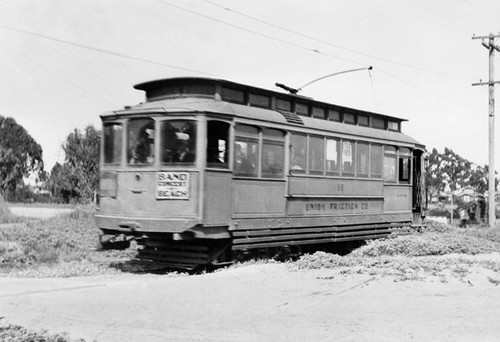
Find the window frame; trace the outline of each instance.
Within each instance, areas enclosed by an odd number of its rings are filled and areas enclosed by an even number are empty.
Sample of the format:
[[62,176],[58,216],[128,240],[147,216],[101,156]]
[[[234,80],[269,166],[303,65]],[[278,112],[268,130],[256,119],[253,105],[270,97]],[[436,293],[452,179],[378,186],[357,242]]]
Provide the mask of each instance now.
[[[355,167],[356,177],[361,178],[368,178],[370,175],[370,169],[371,165],[370,160],[370,145],[368,142],[362,141],[356,141],[356,146],[355,161],[356,159]],[[361,157],[363,155],[360,150],[361,146],[365,146],[367,150],[362,152],[366,152],[366,157],[365,164],[366,172],[362,173],[360,172],[362,162]]]
[[[149,167],[154,166],[158,158],[156,155],[156,149],[158,144],[157,139],[156,133],[157,127],[157,121],[152,117],[139,117],[129,118],[126,122],[125,129],[126,159],[126,163],[128,166],[139,167]],[[152,158],[152,161],[148,162],[132,162],[130,158],[134,158],[130,150],[133,148],[137,149],[140,146],[132,147],[131,144],[131,136],[130,132],[131,122],[136,122],[140,121],[149,121],[149,123],[141,127],[135,134],[141,135],[140,134],[146,131],[148,125],[152,123],[154,131],[153,134],[153,141],[152,146],[153,147],[149,146],[150,154],[147,158]],[[138,137],[134,138],[137,142]]]
[[[103,147],[102,152],[102,160],[103,166],[117,166],[122,164],[123,160],[123,151],[125,143],[125,139],[126,127],[123,122],[116,122],[104,122],[103,125],[102,143]],[[106,127],[110,127],[111,126],[121,127],[120,137],[119,140],[120,140],[120,144],[119,148],[117,162],[114,157],[112,162],[106,162],[106,154],[107,156],[106,149],[107,146],[106,141],[106,136],[105,131]],[[116,139],[113,139],[113,146],[116,141]],[[115,149],[113,149],[113,157],[115,154]],[[115,136],[115,133],[112,134]]]
[[[223,169],[225,170],[229,169],[230,162],[230,158],[232,151],[230,140],[231,124],[226,121],[214,118],[207,118],[206,133],[206,142],[207,140],[206,149],[206,157],[205,155],[206,167],[209,168]],[[210,136],[214,136],[210,132],[210,123],[218,123],[218,124],[227,126],[225,144],[225,160],[223,163],[218,157],[219,161],[213,161],[209,160],[213,154],[209,148],[211,148],[210,140]],[[219,147],[219,141],[222,139],[217,139],[217,155],[222,153]]]
[[[308,137],[307,161],[307,168],[308,174],[313,175],[323,175],[325,172],[325,156],[326,158],[325,149],[325,137],[320,135],[310,134]],[[321,169],[311,169],[312,156],[311,152],[314,147],[312,145],[313,139],[318,141],[317,147],[321,146],[320,160],[316,157],[315,159],[321,167]]]
[[[292,174],[307,174],[308,154],[308,135],[304,133],[296,132],[290,132],[290,145],[291,147],[289,165],[289,169]],[[294,137],[299,137],[303,138],[303,148],[304,154],[300,153],[296,154],[295,150],[298,146],[294,146]],[[302,162],[296,163],[296,159],[297,157],[302,159]]]
[[[389,145],[384,145],[383,152],[384,159],[383,166],[383,179],[385,183],[391,183],[395,184],[397,183],[398,175],[398,166],[397,149],[395,146]],[[388,166],[394,166],[394,172],[388,173],[386,173],[387,167]],[[391,160],[393,161],[392,165],[388,165],[386,161]],[[388,178],[389,175],[394,175],[390,178]]]
[[[355,153],[356,149],[356,145],[355,147],[356,142],[355,140],[347,139],[342,139],[341,156],[341,176],[344,177],[354,177],[356,172],[356,157]],[[352,172],[350,171],[346,171],[345,166],[345,162],[344,158],[346,155],[344,151],[344,144],[346,143],[350,143],[351,145],[351,156]]]
[[[200,153],[197,148],[198,146],[198,131],[199,127],[198,122],[195,118],[175,117],[173,118],[169,118],[159,121],[159,132],[160,136],[159,151],[160,149],[159,158],[159,162],[162,167],[182,166],[187,167],[196,166]],[[194,128],[194,134],[187,139],[190,140],[194,137],[193,141],[189,146],[194,153],[191,161],[165,161],[165,153],[166,151],[164,127],[167,123],[171,123],[172,122],[188,122],[192,124]],[[182,139],[177,138],[173,147],[176,147],[178,142]]]
[[[341,163],[341,139],[327,136],[325,140],[325,174],[329,176],[338,176],[340,175]],[[334,169],[330,171],[328,166],[329,161],[333,161],[333,159],[328,159],[329,151],[329,141],[334,141],[336,144],[335,152],[336,154],[336,164]]]
[[[404,147],[398,149],[398,182],[401,184],[412,184],[412,163],[411,150],[408,148],[402,148]],[[406,163],[406,168],[405,166]]]
[[[231,170],[235,177],[254,178],[259,178],[261,147],[260,141],[261,141],[260,135],[261,136],[260,130],[258,127],[251,125],[238,123],[234,127],[234,137],[233,144],[232,163]],[[246,153],[244,163],[254,161],[253,172],[241,172],[237,171],[237,161],[238,157],[237,154],[239,149],[237,146],[239,142],[256,144],[257,148],[255,158],[251,159],[248,155],[248,150]],[[250,128],[255,132],[238,131],[238,128]]]
[[[383,179],[384,167],[384,152],[383,145],[381,144],[374,143],[370,143],[370,178],[381,179]],[[374,163],[375,162],[375,157],[373,152],[375,146],[379,148],[380,148],[379,160],[378,161],[380,168],[380,173],[374,173],[376,170]]]

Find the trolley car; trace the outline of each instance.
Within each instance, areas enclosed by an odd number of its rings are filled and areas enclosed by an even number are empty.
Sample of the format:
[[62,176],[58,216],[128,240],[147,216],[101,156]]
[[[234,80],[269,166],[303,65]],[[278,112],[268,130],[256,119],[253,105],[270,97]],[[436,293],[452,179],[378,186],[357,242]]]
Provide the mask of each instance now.
[[136,85],[135,89],[145,91],[145,103],[102,114],[103,134],[101,147],[99,203],[96,219],[103,243],[111,244],[136,239],[140,245],[139,258],[159,262],[171,267],[190,268],[203,265],[227,263],[247,255],[271,255],[286,251],[297,251],[304,247],[317,248],[336,242],[372,239],[386,236],[396,229],[420,225],[424,215],[423,190],[423,145],[400,131],[404,119],[313,100],[309,98],[217,79],[188,77],[157,80]]

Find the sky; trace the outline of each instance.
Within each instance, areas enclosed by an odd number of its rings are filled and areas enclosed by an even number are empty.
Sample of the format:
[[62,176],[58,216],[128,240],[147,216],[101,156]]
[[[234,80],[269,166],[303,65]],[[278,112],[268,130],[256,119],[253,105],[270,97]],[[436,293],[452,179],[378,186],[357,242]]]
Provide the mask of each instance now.
[[[50,171],[55,162],[61,162],[65,159],[61,146],[75,128],[82,130],[89,124],[100,127],[100,114],[144,101],[144,92],[133,89],[133,85],[155,79],[188,76],[219,78],[279,91],[273,84],[278,82],[297,88],[317,78],[342,71],[373,66],[373,71],[363,70],[327,78],[305,87],[300,94],[322,101],[408,119],[403,124],[403,131],[426,145],[428,150],[449,148],[468,160],[481,165],[488,164],[488,87],[470,84],[488,80],[488,50],[471,37],[500,33],[500,0],[313,0],[0,0],[0,115],[15,118],[42,147],[45,169]],[[500,133],[496,140],[496,170],[500,169]],[[500,80],[500,53],[496,53],[496,80]]]

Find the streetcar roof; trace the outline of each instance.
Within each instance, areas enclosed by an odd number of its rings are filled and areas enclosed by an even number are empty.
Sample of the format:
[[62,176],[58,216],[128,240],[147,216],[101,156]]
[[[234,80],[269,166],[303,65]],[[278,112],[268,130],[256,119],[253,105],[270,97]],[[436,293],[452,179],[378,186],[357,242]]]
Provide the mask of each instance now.
[[259,123],[280,125],[286,125],[288,130],[301,132],[320,133],[320,132],[335,133],[344,136],[359,137],[369,139],[373,139],[403,143],[423,147],[423,145],[411,137],[401,132],[354,125],[302,116],[300,116],[301,124],[288,122],[285,112],[264,108],[255,107],[218,100],[213,98],[191,97],[175,97],[173,98],[166,98],[159,100],[147,102],[120,110],[102,114],[102,119],[109,118],[114,118],[124,116],[147,114],[188,113],[206,113],[222,115],[243,119],[247,124],[251,124],[248,120],[252,120],[254,124],[258,125]]
[[315,100],[309,97],[261,88],[222,79],[203,77],[177,77],[171,78],[152,80],[134,85],[134,89],[143,90],[146,94],[146,102],[155,101],[159,100],[166,96],[184,95],[181,86],[214,86],[214,92],[220,92],[219,87],[243,91],[246,97],[250,94],[255,94],[288,100],[294,103],[302,103],[311,106],[319,106],[323,108],[332,108],[337,109],[343,112],[353,112],[379,117],[392,119],[399,122],[408,121],[400,117],[362,110],[354,108],[342,106],[322,101]]

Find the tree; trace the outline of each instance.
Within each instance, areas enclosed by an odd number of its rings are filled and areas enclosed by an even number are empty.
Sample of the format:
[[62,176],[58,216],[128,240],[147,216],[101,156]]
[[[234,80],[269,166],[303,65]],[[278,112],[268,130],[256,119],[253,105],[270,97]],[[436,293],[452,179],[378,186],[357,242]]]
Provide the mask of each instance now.
[[[471,172],[471,176],[469,182],[469,184],[475,188],[479,193],[483,194],[488,191],[489,183],[489,166],[484,164],[484,167],[478,166]],[[495,188],[496,190],[499,184],[499,180],[496,176],[499,173],[495,172]]]
[[426,182],[427,188],[431,197],[437,197],[440,193],[444,192],[446,185],[441,169],[443,160],[443,156],[438,152],[436,148],[433,148],[432,152],[428,156],[428,165],[426,169]]
[[471,169],[472,163],[466,159],[457,154],[451,149],[445,148],[442,160],[441,167],[441,171],[452,193],[465,187],[468,185],[471,174]]
[[78,181],[76,176],[71,172],[70,168],[67,164],[61,165],[60,163],[56,163],[51,170],[49,179],[47,183],[48,190],[57,198],[68,204],[72,199],[79,199],[81,194],[77,191],[78,185]]
[[[451,149],[445,148],[444,153],[440,153],[434,148],[427,158],[429,162],[426,171],[426,183],[431,194],[438,195],[448,190],[455,192],[468,186],[474,187],[478,193],[484,194],[488,187],[488,175],[489,169],[487,165],[483,166],[474,164],[457,154]],[[496,179],[496,185],[498,185],[498,179]]]
[[0,193],[7,195],[14,193],[17,188],[23,184],[23,178],[29,176],[30,173],[34,172],[38,174],[43,170],[42,149],[40,145],[29,135],[27,131],[12,118],[5,118],[0,115]]
[[77,129],[70,133],[62,147],[65,153],[65,162],[62,164],[56,163],[53,168],[49,180],[49,187],[53,194],[61,198],[66,202],[72,201],[90,201],[93,199],[98,183],[99,151],[99,133],[91,124],[85,128],[83,132]]

